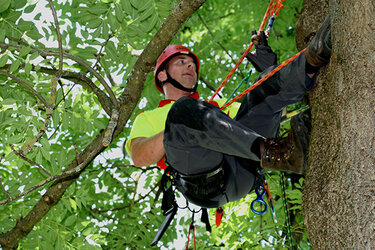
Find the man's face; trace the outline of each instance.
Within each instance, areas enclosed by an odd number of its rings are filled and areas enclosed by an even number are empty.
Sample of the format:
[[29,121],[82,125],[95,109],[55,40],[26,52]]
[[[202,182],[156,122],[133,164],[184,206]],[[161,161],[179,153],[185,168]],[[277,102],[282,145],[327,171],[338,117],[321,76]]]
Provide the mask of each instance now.
[[193,58],[187,55],[178,55],[174,57],[168,62],[167,67],[168,72],[172,78],[179,82],[179,83],[185,87],[190,89],[194,87],[197,81],[197,75],[196,66],[194,61]]

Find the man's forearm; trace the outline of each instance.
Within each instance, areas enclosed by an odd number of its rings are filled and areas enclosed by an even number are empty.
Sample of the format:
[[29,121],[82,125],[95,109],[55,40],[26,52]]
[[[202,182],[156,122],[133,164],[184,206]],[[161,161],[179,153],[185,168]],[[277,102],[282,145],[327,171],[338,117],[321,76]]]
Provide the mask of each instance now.
[[131,143],[131,156],[135,166],[139,167],[144,166],[148,166],[156,163],[161,160],[165,153],[163,143],[164,131],[163,131],[151,137],[144,137],[134,138]]

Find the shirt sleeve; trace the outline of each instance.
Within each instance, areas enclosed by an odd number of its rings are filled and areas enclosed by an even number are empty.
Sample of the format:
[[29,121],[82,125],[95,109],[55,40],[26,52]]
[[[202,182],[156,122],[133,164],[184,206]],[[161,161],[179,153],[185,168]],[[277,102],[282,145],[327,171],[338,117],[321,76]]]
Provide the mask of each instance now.
[[150,121],[145,113],[146,112],[141,112],[136,118],[134,122],[128,139],[126,143],[126,150],[129,155],[130,155],[130,151],[131,143],[132,139],[140,137],[150,137],[156,134],[155,131],[154,127]]

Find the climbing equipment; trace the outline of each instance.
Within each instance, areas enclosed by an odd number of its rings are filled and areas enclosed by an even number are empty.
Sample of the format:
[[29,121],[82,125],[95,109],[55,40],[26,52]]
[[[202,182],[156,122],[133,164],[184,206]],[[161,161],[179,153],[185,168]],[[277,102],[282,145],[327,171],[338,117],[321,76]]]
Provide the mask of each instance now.
[[[178,209],[172,188],[173,184],[179,191],[183,186],[187,191],[186,187],[191,186],[197,181],[202,184],[208,184],[202,182],[202,175],[195,179],[188,176],[177,175],[169,165],[165,171],[163,176],[165,180],[169,181],[171,185],[168,188],[162,177],[163,197],[162,207],[165,218],[150,246],[156,245],[173,219]],[[178,54],[186,54],[191,56],[195,61],[198,75],[200,65],[198,57],[184,46],[178,45],[169,45],[158,58],[156,67],[154,73],[154,80],[158,90],[163,94],[162,85],[164,84],[157,79],[157,75],[162,68],[168,61],[172,57]],[[283,7],[282,2],[286,0],[271,0],[259,29],[261,32],[264,28],[267,20],[269,16],[270,19],[265,32],[268,35],[275,19]],[[302,52],[302,51],[276,68],[264,77],[255,83],[242,93],[220,108],[223,109],[228,106],[259,85],[288,64]],[[256,190],[258,197],[253,203],[259,202],[265,206],[263,213],[267,210],[267,205],[263,199],[264,194],[267,194],[274,221],[276,221],[276,215],[273,203],[273,199],[269,191],[268,185],[266,182]],[[208,102],[212,103],[214,98],[240,65],[253,46],[252,42],[234,67],[215,92]],[[196,250],[194,215],[197,211],[193,210],[192,220],[189,226],[188,239],[186,249],[188,249],[190,240],[190,234],[193,233],[194,247]],[[207,231],[211,230],[206,209],[202,209],[202,216],[201,220],[205,223]],[[168,75],[168,81],[176,87],[185,91],[195,91],[197,84],[192,90],[186,89]],[[216,212],[216,225],[219,226],[223,215],[223,210],[220,206]],[[213,176],[222,176],[223,171],[219,169],[203,177],[206,180]],[[207,187],[203,195],[210,195],[213,191]],[[242,82],[247,81],[249,86],[250,71]],[[195,193],[202,196],[200,189],[192,189]],[[185,197],[187,192],[182,192]],[[219,185],[219,191],[223,187]],[[252,203],[252,210],[254,206]]]
[[173,180],[171,176],[169,174],[169,169],[167,168],[164,172],[161,181],[161,187],[163,191],[163,195],[162,206],[163,214],[165,217],[157,233],[152,241],[150,245],[155,246],[161,238],[172,221],[175,216],[177,212],[178,207],[175,198],[174,192],[172,188],[173,188]]
[[[255,188],[255,192],[257,196],[257,197],[251,204],[251,209],[254,213],[258,215],[262,215],[266,212],[268,207],[266,202],[263,200],[263,196],[267,193],[266,192],[263,186],[259,186]],[[263,210],[257,211],[254,207],[256,203],[259,203],[264,206]]]
[[195,211],[193,211],[192,218],[192,220],[189,226],[188,235],[188,239],[186,247],[186,250],[189,250],[189,245],[190,239],[191,229],[192,231],[194,243],[194,249],[196,249],[196,245],[195,232],[194,217]]
[[266,180],[264,180],[264,182],[263,186],[267,193],[267,195],[269,206],[271,210],[272,218],[274,223],[276,224],[277,222],[276,210],[274,206],[274,201],[272,196],[270,192],[268,184]]
[[[168,45],[162,53],[157,60],[157,63],[154,72],[154,81],[157,88],[161,93],[164,93],[162,87],[163,83],[158,80],[158,74],[172,57],[173,57],[180,54],[187,55],[191,56],[194,60],[195,61],[197,74],[199,73],[200,65],[198,57],[186,47],[181,45]],[[170,82],[175,87],[183,90],[189,92],[195,92],[197,85],[197,83],[194,88],[195,89],[189,89],[185,88],[179,83],[172,78],[170,76],[167,71],[167,73],[168,78],[165,82]]]
[[303,52],[306,50],[304,49],[293,56],[278,66],[255,83],[253,84],[247,89],[225,104],[221,107],[222,111],[224,109],[245,95],[258,86],[268,79],[283,68],[288,64],[294,60],[296,58]]
[[290,250],[291,249],[293,249],[293,240],[292,236],[291,229],[290,217],[287,203],[286,194],[286,193],[285,175],[282,171],[281,176],[280,182],[282,189],[282,197],[284,210],[285,216],[286,225],[287,233],[287,238]]
[[[272,23],[270,21],[269,26],[272,26],[273,22],[275,18],[279,13],[279,12],[283,7],[282,2],[286,0],[271,0],[259,29],[260,31],[264,29],[266,23],[269,16],[274,16]],[[253,43],[251,42],[250,44],[239,60],[235,65],[234,67],[227,76],[222,82],[216,90],[209,100],[209,102],[212,102],[214,98],[222,88],[227,82],[242,62],[243,60],[253,47]],[[227,105],[228,106],[231,104]]]
[[224,211],[223,211],[222,207],[218,207],[220,208],[217,208],[216,213],[216,218],[215,222],[217,227],[219,227],[221,223],[223,214]]

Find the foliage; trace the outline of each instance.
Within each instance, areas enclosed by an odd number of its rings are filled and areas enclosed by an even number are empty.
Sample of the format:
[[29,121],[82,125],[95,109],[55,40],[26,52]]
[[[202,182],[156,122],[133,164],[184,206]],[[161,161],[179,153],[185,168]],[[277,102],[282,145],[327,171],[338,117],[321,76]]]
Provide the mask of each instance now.
[[[109,123],[111,113],[105,108],[107,103],[111,103],[110,93],[98,77],[94,76],[88,65],[108,82],[115,97],[119,97],[124,90],[140,51],[144,49],[170,12],[175,0],[80,0],[52,1],[57,14],[61,35],[61,41],[65,55],[62,62],[59,56],[59,36],[52,15],[51,7],[47,1],[3,0],[0,4],[0,129],[2,136],[0,140],[0,185],[0,233],[5,233],[14,228],[19,218],[25,217],[52,184],[42,185],[26,195],[20,195],[42,181],[67,169],[70,162],[84,160],[77,157]],[[154,108],[161,98],[153,84],[153,75],[149,74],[139,103],[123,132],[83,171],[58,202],[19,244],[20,248],[63,249],[102,248],[106,249],[147,248],[163,219],[160,208],[160,191],[158,187],[161,173],[153,167],[139,169],[132,167],[129,158],[122,148],[136,114],[141,111]],[[233,1],[215,0],[206,2],[185,24],[172,42],[186,44],[198,55],[202,63],[200,95],[207,99],[212,93],[209,87],[217,87],[247,47],[252,30],[258,28],[268,4],[265,0],[239,0]],[[209,237],[202,227],[198,227],[197,241],[200,248],[219,246],[234,249],[266,246],[284,248],[285,232],[278,174],[270,173],[271,191],[276,200],[278,223],[274,225],[269,214],[259,217],[250,212],[249,205],[255,195],[251,194],[242,200],[225,206],[225,217],[222,227],[215,228]],[[303,1],[287,0],[276,21],[269,42],[279,56],[279,63],[296,52],[294,44],[294,24]],[[162,239],[161,245],[175,244],[191,219],[187,216],[173,223]],[[288,195],[292,213],[298,211],[301,203],[300,188],[292,188],[289,184]],[[228,96],[248,70],[243,65],[228,83],[223,95]],[[57,92],[53,92],[55,81],[53,77],[62,65],[64,73],[57,83]],[[295,230],[302,230],[302,219],[298,217],[299,224],[294,226]],[[6,200],[17,195],[21,196],[10,203]],[[300,246],[307,246],[307,240],[305,235]],[[215,214],[211,211],[212,225]]]

